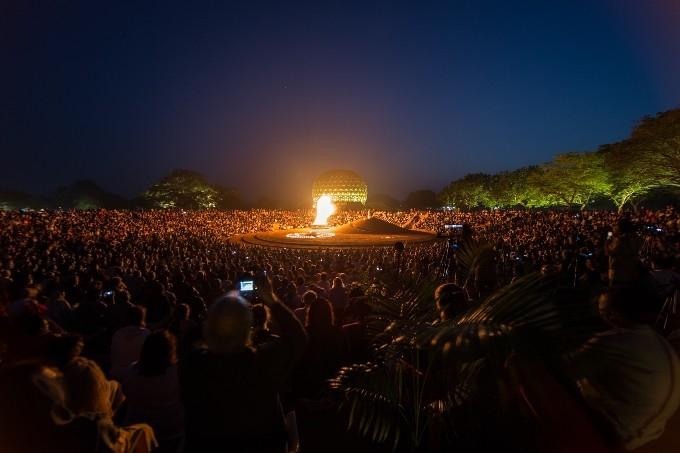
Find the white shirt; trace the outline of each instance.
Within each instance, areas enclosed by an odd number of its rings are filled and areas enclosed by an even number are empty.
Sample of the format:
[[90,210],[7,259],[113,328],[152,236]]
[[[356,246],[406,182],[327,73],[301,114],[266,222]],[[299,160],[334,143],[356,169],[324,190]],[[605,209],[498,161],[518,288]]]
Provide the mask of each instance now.
[[576,356],[572,364],[581,377],[577,382],[585,401],[609,422],[626,449],[634,449],[661,436],[667,421],[677,410],[680,404],[680,361],[669,343],[648,326],[640,325],[630,328],[617,328],[602,333],[590,340]]

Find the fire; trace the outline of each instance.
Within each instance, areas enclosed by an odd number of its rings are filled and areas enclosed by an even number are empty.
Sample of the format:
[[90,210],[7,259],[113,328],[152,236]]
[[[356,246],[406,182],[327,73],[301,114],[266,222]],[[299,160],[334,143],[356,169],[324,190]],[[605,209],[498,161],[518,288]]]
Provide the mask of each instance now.
[[335,212],[335,205],[333,204],[330,196],[324,194],[317,199],[316,209],[317,213],[313,225],[327,225],[327,221],[330,216]]

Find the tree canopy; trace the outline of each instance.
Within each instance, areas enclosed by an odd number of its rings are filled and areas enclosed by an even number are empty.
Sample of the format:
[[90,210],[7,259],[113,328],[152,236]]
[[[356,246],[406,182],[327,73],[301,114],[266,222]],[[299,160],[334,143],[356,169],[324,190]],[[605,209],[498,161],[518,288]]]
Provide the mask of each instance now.
[[439,195],[441,202],[446,205],[465,209],[507,207],[541,207],[560,206],[585,208],[597,199],[609,199],[619,210],[629,203],[635,207],[640,200],[652,190],[680,188],[680,108],[643,118],[633,129],[629,137],[619,142],[603,145],[596,151],[558,154],[552,161],[538,166],[525,167],[492,175],[477,173],[469,174],[448,184]]
[[194,209],[228,208],[240,206],[240,198],[237,190],[213,185],[207,182],[204,176],[197,172],[188,170],[179,169],[173,171],[143,193],[141,198],[144,204],[150,207],[165,209],[171,208]]

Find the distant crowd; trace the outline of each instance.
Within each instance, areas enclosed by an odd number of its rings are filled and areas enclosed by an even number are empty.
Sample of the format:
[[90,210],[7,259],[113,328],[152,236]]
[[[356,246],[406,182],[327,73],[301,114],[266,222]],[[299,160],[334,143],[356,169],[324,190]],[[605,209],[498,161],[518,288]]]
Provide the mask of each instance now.
[[[680,282],[680,214],[671,209],[626,214],[606,211],[341,211],[329,219],[333,226],[372,216],[410,228],[435,232],[440,240],[418,246],[333,250],[271,249],[233,245],[228,239],[237,234],[310,225],[313,211],[110,211],[0,212],[0,443],[10,451],[134,451],[187,452],[210,451],[305,452],[373,449],[358,438],[344,437],[346,422],[341,416],[326,384],[345,365],[370,361],[373,353],[368,325],[377,298],[389,298],[426,281],[446,285],[433,297],[434,323],[454,319],[453,300],[469,307],[523,276],[536,271],[555,279],[556,285],[582,290],[591,301],[604,292],[613,300],[624,297],[610,288],[638,288],[630,294],[652,294],[642,311],[610,306],[620,317],[610,319],[616,329],[630,328],[631,316],[640,314],[638,321],[656,328],[626,339],[639,348],[659,338],[660,344],[680,346],[680,330],[670,309]],[[680,402],[680,390],[671,389],[660,407],[635,408],[620,399],[601,411],[623,446],[636,447],[658,437]],[[680,372],[677,356],[668,348],[668,370]],[[598,405],[595,389],[581,389],[585,401]],[[657,379],[655,384],[680,388],[680,374],[671,380]],[[664,353],[650,346],[643,350],[662,362]],[[486,254],[487,258],[466,261],[465,254]],[[618,421],[612,411],[629,417]],[[584,361],[586,376],[593,362]]]

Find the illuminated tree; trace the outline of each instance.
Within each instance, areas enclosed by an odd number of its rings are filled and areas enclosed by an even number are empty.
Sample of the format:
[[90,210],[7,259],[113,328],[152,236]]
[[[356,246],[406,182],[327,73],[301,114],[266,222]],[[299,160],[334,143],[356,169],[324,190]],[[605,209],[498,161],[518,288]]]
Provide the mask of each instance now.
[[442,191],[438,196],[444,205],[465,209],[472,209],[480,207],[488,207],[490,204],[490,189],[492,176],[482,173],[468,174],[461,178],[450,183]]
[[639,153],[627,142],[620,142],[615,144],[605,145],[600,148],[599,153],[603,156],[605,168],[610,178],[612,189],[610,197],[620,212],[628,202],[636,208],[636,201],[662,183],[658,180],[652,177]]
[[203,209],[216,208],[219,200],[219,192],[213,186],[209,184],[201,174],[193,171],[185,170],[174,170],[171,174],[167,175],[142,194],[142,198],[146,204],[152,207],[166,209],[171,208],[194,209]]
[[637,208],[637,201],[651,190],[662,187],[680,187],[680,109],[643,118],[633,131],[630,138],[620,142],[602,146],[599,152],[603,155],[605,167],[610,176],[612,187],[611,197],[620,211],[628,202]]
[[489,190],[490,194],[489,198],[491,207],[513,208],[518,206],[527,207],[542,207],[549,206],[555,203],[554,199],[542,193],[540,189],[531,184],[531,175],[537,171],[539,167],[533,166],[528,167],[524,167],[511,171],[502,172],[492,176]]
[[643,118],[633,131],[630,138],[626,143],[626,147],[632,152],[636,153],[638,157],[637,161],[640,162],[646,174],[651,178],[657,180],[660,186],[669,186],[680,187],[680,109],[676,109]]
[[593,199],[599,196],[609,196],[612,190],[612,186],[607,172],[604,167],[604,156],[600,153],[567,153],[556,156],[554,160],[537,168],[529,177],[530,184],[541,192],[542,196],[554,198],[560,204],[568,206],[578,205],[583,210]]

